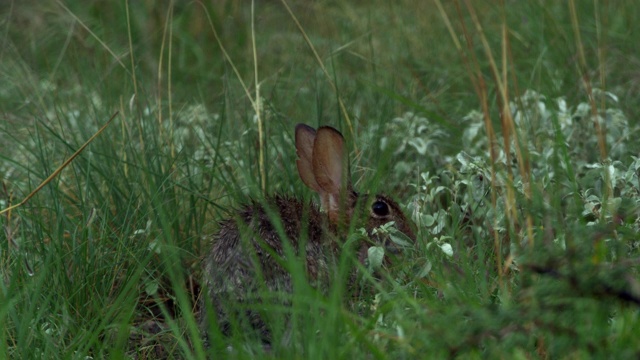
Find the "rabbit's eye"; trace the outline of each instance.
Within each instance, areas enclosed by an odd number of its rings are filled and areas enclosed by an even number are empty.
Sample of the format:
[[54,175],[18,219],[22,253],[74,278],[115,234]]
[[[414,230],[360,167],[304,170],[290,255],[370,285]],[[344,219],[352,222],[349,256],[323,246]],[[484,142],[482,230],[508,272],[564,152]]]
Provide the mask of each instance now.
[[375,201],[372,205],[372,210],[375,215],[380,216],[385,216],[389,215],[389,208],[387,204],[385,202],[381,201]]

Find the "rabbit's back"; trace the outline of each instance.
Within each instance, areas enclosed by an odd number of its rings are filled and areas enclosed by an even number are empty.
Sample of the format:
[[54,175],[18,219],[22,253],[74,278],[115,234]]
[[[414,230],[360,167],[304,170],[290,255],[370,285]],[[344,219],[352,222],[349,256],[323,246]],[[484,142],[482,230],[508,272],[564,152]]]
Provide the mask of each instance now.
[[[296,255],[301,255],[300,247],[302,243],[306,244],[303,259],[307,275],[312,282],[323,282],[328,275],[328,261],[323,216],[316,204],[302,202],[296,198],[279,195],[266,199],[267,208],[255,201],[239,210],[234,218],[225,220],[214,237],[212,249],[205,259],[205,282],[209,297],[215,306],[219,322],[225,322],[229,312],[221,307],[231,304],[249,303],[259,298],[257,291],[264,290],[291,293],[291,275],[282,265],[287,262],[284,242],[288,241]],[[285,240],[279,234],[285,234]]]

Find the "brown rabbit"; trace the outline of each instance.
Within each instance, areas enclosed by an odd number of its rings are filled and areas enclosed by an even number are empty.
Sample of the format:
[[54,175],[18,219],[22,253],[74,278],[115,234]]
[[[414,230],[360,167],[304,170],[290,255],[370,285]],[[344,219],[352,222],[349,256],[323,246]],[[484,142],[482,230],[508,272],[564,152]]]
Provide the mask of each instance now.
[[[235,218],[222,221],[220,230],[214,237],[213,247],[205,259],[205,284],[207,291],[206,299],[211,300],[221,332],[228,334],[230,330],[230,308],[241,303],[245,317],[255,329],[260,330],[265,341],[269,342],[269,332],[257,311],[247,310],[263,302],[256,294],[261,289],[290,293],[292,289],[291,274],[282,266],[285,256],[284,241],[288,241],[296,255],[300,255],[300,246],[304,244],[305,264],[307,276],[314,286],[327,287],[333,274],[333,263],[352,221],[357,221],[356,226],[365,228],[371,236],[372,230],[391,221],[395,222],[395,227],[415,242],[412,224],[403,214],[397,203],[383,195],[358,194],[352,188],[348,167],[347,152],[343,137],[336,129],[326,126],[316,129],[299,123],[295,130],[295,141],[298,158],[297,165],[299,176],[305,184],[319,194],[324,214],[314,203],[306,203],[297,198],[277,195],[266,199],[263,204],[254,202],[241,208]],[[364,243],[357,249],[360,262],[365,261],[370,244]],[[394,249],[393,243],[388,239],[376,239],[379,244]],[[205,303],[200,322],[207,329],[207,319]]]

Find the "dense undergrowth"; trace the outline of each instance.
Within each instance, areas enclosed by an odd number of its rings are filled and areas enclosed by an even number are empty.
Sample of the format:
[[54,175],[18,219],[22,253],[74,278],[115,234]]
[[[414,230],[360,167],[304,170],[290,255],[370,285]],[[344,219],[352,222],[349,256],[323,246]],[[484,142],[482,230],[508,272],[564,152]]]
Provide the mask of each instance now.
[[[640,193],[638,60],[634,36],[639,11],[633,2],[450,2],[303,2],[285,5],[275,1],[246,2],[231,1],[158,5],[154,2],[42,1],[7,2],[0,5],[0,172],[3,184],[0,200],[3,209],[24,199],[117,111],[116,120],[58,175],[23,205],[1,215],[0,252],[0,353],[9,358],[200,358],[217,355],[241,358],[380,358],[507,357],[530,358],[637,358],[640,302]],[[296,174],[292,127],[298,122],[338,127],[350,143],[353,181],[359,189],[390,193],[402,204],[419,229],[418,241],[378,281],[362,276],[372,291],[359,297],[348,297],[344,282],[337,282],[325,295],[302,285],[291,296],[291,306],[267,308],[276,340],[268,351],[251,330],[228,337],[213,334],[210,348],[205,348],[194,316],[199,310],[203,258],[220,221],[248,199],[277,192],[312,198]],[[339,266],[358,267],[351,260]]]

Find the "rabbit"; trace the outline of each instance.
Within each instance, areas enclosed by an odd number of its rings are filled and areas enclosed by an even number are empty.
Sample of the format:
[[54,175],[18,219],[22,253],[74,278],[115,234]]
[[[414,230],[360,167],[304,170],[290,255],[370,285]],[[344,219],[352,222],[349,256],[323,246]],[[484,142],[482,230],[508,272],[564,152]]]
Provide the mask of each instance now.
[[[354,191],[350,179],[346,146],[342,134],[332,127],[324,126],[316,129],[304,124],[298,124],[295,129],[295,142],[298,174],[305,185],[319,194],[323,213],[318,206],[288,195],[275,195],[267,198],[261,204],[255,201],[242,207],[234,217],[221,222],[219,230],[213,237],[213,246],[204,259],[204,282],[206,290],[205,301],[213,301],[208,307],[214,309],[220,331],[227,336],[231,331],[229,305],[242,304],[243,310],[262,302],[255,294],[261,289],[277,292],[292,293],[291,275],[275,257],[285,257],[282,235],[286,236],[296,255],[300,255],[300,245],[304,244],[306,274],[312,285],[319,287],[328,287],[332,277],[333,261],[337,256],[347,232],[351,221],[358,221],[357,226],[365,228],[371,237],[373,229],[394,220],[397,229],[415,242],[414,225],[405,216],[397,203],[384,195],[374,195],[360,194]],[[257,311],[244,310],[245,321],[248,320],[253,328],[259,331],[265,344],[270,342],[269,330]],[[359,262],[365,263],[369,243],[362,243],[357,250]],[[391,250],[398,250],[389,239],[372,239]],[[206,303],[201,310],[201,326],[207,331]]]

